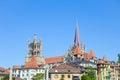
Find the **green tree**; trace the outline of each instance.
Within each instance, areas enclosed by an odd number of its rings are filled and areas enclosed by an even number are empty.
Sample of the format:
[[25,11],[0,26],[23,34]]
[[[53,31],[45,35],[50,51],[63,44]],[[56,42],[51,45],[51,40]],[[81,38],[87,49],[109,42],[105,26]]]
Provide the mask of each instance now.
[[[5,76],[0,80],[9,80],[9,75],[5,75],[7,76]],[[13,78],[12,76],[12,80],[15,80],[14,76]]]
[[95,71],[91,68],[89,68],[86,73],[86,74],[81,77],[81,80],[96,80]]
[[41,80],[45,79],[45,74],[41,73],[36,74],[33,78],[33,80]]
[[87,70],[87,74],[90,79],[91,80],[96,80],[96,78],[95,71],[91,68]]
[[82,75],[81,80],[90,80],[90,79],[88,75]]

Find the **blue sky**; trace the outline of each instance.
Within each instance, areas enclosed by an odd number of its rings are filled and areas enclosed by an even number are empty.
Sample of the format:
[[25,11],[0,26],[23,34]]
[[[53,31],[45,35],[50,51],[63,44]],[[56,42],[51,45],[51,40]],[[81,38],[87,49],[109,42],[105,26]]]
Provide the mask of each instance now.
[[5,67],[7,68],[14,65],[24,65],[25,61],[25,58],[27,54],[27,42],[29,38],[31,42],[32,40],[33,42],[34,34],[35,32],[37,35],[38,41],[42,40],[43,42],[43,53],[44,57],[50,57],[54,56],[65,55],[66,52],[69,47],[69,46],[73,44],[76,25],[76,21],[78,22],[81,42],[82,41],[86,46],[87,52],[88,52],[92,49],[95,53],[98,58],[103,58],[101,57],[106,56],[110,61],[112,60],[117,61],[117,54],[120,53],[120,0],[33,0],[4,0],[0,1],[0,54],[0,65],[1,67]]

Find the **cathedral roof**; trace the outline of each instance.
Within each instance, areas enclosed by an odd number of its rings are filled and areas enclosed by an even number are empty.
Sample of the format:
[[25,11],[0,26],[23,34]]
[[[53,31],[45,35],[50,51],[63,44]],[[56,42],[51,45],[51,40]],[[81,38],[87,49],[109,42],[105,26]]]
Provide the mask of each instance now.
[[93,51],[91,50],[89,55],[90,57],[91,58],[95,58],[96,57]]
[[57,57],[45,58],[45,62],[48,64],[53,63],[63,62],[63,56],[57,56]]
[[76,45],[74,51],[73,50],[74,55],[78,54],[82,54],[82,53],[78,45]]
[[85,53],[84,56],[85,59],[89,60],[90,57],[88,53]]
[[31,61],[27,62],[26,63],[24,67],[27,68],[38,68],[39,67],[37,63],[34,55],[33,54]]

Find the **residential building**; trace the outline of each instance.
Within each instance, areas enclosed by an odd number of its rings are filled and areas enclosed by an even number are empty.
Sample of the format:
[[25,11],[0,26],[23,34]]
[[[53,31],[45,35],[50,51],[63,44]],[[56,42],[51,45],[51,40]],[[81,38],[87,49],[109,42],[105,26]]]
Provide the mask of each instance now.
[[120,72],[120,67],[119,63],[116,63],[112,61],[110,65],[111,70],[111,74],[109,75],[111,75],[111,79],[114,80],[120,80],[119,75],[120,75],[119,70]]
[[64,63],[53,67],[50,71],[50,76],[51,80],[58,80],[62,79],[67,80],[81,80],[81,77],[84,72],[84,69],[77,65],[69,63]]
[[0,80],[4,77],[4,76],[9,75],[9,70],[4,68],[0,67]]
[[111,79],[110,72],[111,74],[110,68],[110,64],[108,60],[107,62],[107,58],[104,56],[102,59],[98,60],[97,68],[98,70],[98,80],[110,80]]

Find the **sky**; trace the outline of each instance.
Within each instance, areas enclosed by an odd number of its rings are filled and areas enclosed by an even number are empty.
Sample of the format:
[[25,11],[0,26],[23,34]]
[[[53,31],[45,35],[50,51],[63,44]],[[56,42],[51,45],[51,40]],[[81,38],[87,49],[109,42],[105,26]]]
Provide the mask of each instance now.
[[70,46],[74,44],[74,39],[76,24],[77,21],[79,27],[80,41],[86,45],[86,49],[88,53],[92,50],[93,50],[95,54],[98,58],[103,58],[101,57],[106,56],[109,61],[117,61],[117,54],[120,53],[120,0],[1,0],[0,3],[0,67],[4,67],[6,68],[10,67],[14,65],[23,65],[25,64],[25,60],[27,53],[28,47],[27,42],[29,38],[32,43],[35,33],[37,36],[38,42],[42,39],[43,45],[42,53],[45,58],[49,57],[65,55]]

